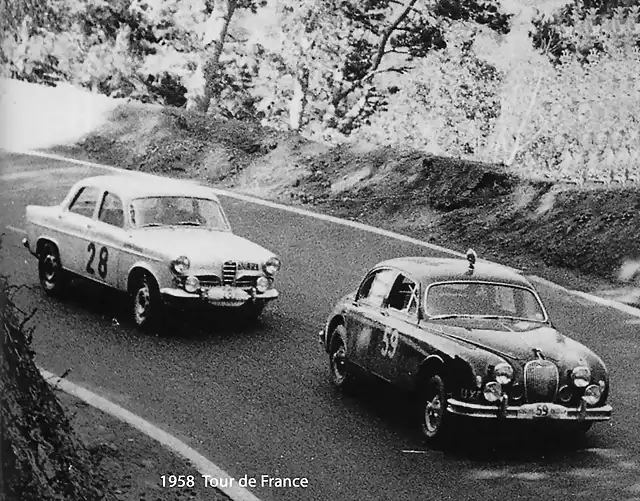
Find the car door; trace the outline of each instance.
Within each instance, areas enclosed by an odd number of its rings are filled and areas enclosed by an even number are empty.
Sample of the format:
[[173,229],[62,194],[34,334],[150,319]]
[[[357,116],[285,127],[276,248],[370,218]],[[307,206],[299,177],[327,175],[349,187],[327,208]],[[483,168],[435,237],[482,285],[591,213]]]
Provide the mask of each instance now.
[[373,355],[371,362],[374,372],[382,378],[392,382],[402,378],[407,368],[407,362],[415,345],[412,341],[415,335],[413,331],[418,329],[419,319],[418,315],[420,292],[420,287],[418,282],[404,274],[400,273],[395,279],[388,296],[383,304],[382,310],[385,315],[385,327],[377,344],[376,349],[372,351]]
[[121,282],[119,265],[122,253],[122,246],[126,235],[124,210],[122,200],[115,194],[105,190],[101,199],[95,223],[89,230],[88,234],[89,240],[87,247],[88,255],[85,270],[94,280],[116,288],[120,288]]
[[383,334],[385,326],[385,315],[381,310],[383,303],[398,272],[392,269],[384,268],[371,272],[363,281],[349,310],[347,321],[348,338],[347,343],[347,350],[350,360],[369,372],[371,368],[372,352],[379,342]]
[[77,191],[67,209],[61,213],[60,238],[61,242],[60,249],[61,259],[64,267],[80,275],[86,275],[86,271],[88,236],[93,224],[93,218],[97,208],[100,189],[94,186],[82,186]]

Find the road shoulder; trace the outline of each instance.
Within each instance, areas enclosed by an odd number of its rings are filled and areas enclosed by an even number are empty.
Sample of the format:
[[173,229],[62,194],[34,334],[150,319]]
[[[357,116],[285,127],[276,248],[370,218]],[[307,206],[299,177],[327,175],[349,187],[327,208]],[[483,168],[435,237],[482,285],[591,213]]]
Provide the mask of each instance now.
[[[57,396],[76,433],[91,453],[106,482],[110,498],[118,501],[141,500],[166,501],[182,500],[201,501],[231,501],[231,499],[216,488],[206,486],[201,475],[193,466],[158,442],[126,423],[60,390],[56,390]],[[193,476],[195,487],[169,487],[169,475]]]

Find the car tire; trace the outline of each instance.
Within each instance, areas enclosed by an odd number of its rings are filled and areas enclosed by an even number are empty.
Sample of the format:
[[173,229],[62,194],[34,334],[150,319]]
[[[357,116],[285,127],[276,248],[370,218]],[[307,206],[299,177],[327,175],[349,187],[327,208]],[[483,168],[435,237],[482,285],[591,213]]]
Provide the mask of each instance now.
[[137,278],[131,292],[131,303],[133,320],[137,328],[145,331],[157,326],[159,315],[161,308],[161,299],[158,286],[154,278],[149,273],[145,273]]
[[347,358],[346,345],[347,331],[343,324],[336,326],[332,333],[331,338],[329,354],[329,358],[330,378],[333,385],[342,390],[350,390],[355,386],[354,375],[349,371]]
[[424,382],[421,389],[420,410],[420,425],[422,434],[425,440],[429,443],[442,443],[447,437],[450,427],[449,427],[452,417],[446,408],[447,404],[446,389],[444,381],[441,376],[436,374],[428,377]]
[[53,243],[44,243],[38,254],[38,270],[40,283],[43,290],[50,295],[58,295],[65,290],[68,284],[68,276],[62,266],[58,249]]

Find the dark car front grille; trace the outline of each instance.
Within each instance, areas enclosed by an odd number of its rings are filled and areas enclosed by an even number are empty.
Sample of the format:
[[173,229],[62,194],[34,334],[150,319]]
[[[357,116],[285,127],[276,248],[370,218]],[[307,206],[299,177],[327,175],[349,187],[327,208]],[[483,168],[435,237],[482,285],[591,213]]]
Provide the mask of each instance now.
[[228,261],[223,264],[222,275],[222,280],[224,285],[234,285],[236,277],[237,269],[237,263],[234,261]]
[[524,381],[526,398],[528,403],[547,402],[554,402],[558,388],[559,380],[559,375],[557,366],[552,362],[545,360],[534,360],[526,363],[524,371]]

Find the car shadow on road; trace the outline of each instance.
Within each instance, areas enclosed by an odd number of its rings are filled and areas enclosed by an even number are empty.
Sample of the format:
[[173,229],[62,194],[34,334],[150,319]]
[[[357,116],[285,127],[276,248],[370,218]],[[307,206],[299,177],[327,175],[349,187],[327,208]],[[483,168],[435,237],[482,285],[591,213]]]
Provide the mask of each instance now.
[[557,422],[532,423],[462,418],[454,417],[452,422],[453,430],[446,442],[438,446],[425,444],[419,429],[419,409],[414,397],[397,392],[394,388],[384,383],[367,381],[348,397],[358,400],[358,404],[378,422],[385,423],[394,434],[401,437],[419,449],[436,449],[451,458],[490,462],[515,462],[542,461],[549,463],[583,456],[586,449],[601,446],[596,424],[583,438],[572,433],[572,429]]
[[[174,340],[188,340],[192,341],[209,339],[214,336],[218,339],[234,336],[241,332],[245,336],[255,335],[263,331],[268,318],[268,312],[258,319],[250,320],[242,316],[236,309],[206,308],[194,310],[180,310],[176,308],[164,308],[158,324],[148,331],[140,334],[161,337]],[[136,328],[132,318],[130,298],[127,294],[81,279],[75,279],[64,296],[54,300],[64,302],[67,307],[98,316],[114,325],[126,327],[135,332]]]

